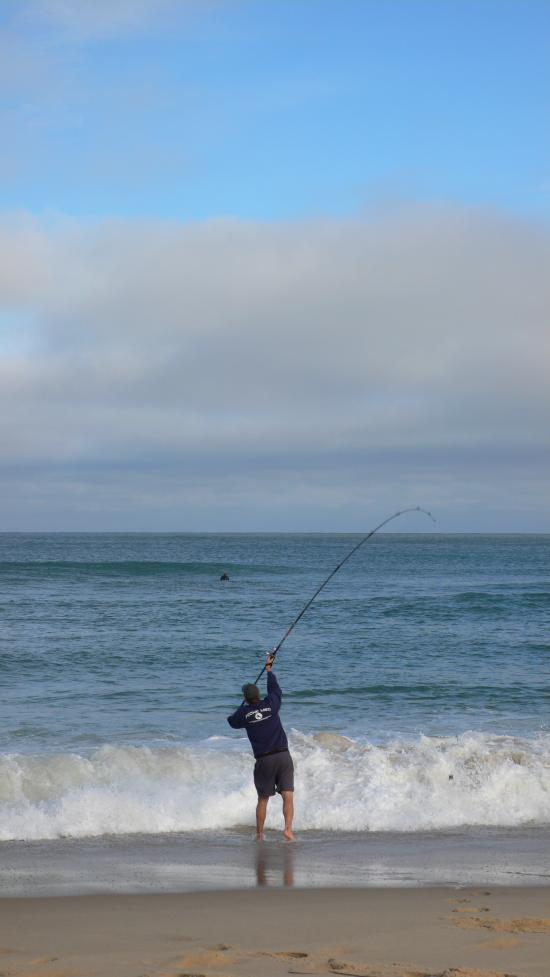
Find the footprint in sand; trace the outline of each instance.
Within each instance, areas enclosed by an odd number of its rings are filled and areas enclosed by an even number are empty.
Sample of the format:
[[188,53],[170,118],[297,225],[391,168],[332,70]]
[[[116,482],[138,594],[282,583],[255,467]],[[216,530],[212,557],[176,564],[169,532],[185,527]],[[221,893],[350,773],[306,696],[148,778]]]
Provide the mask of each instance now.
[[204,968],[221,967],[225,967],[238,962],[236,957],[225,952],[230,948],[222,944],[225,949],[205,949],[190,953],[175,962],[175,967],[177,967],[176,977],[181,977],[184,973],[187,975],[195,975]]
[[366,969],[371,969],[367,967],[361,968],[353,964],[339,961],[331,957],[327,962],[328,966],[332,972],[344,975],[345,974],[350,974],[360,976],[359,971],[363,972]]
[[501,971],[489,971],[476,969],[450,968],[441,973],[432,975],[435,977],[516,977],[516,975]]
[[441,971],[412,970],[407,967],[394,965],[390,970],[386,969],[380,970],[378,966],[348,964],[331,959],[327,962],[332,973],[337,973],[343,977],[517,977],[514,974],[491,970],[491,971],[475,969],[451,968]]
[[546,918],[539,919],[535,918],[520,918],[504,920],[497,919],[493,917],[486,917],[468,916],[451,920],[454,924],[466,929],[483,928],[498,932],[521,933],[546,933],[550,932],[550,919]]
[[359,964],[354,964],[338,961],[333,958],[328,960],[327,964],[331,971],[341,977],[443,977],[442,973],[436,974],[429,972],[416,970],[412,971],[406,967],[404,970],[402,966],[394,965],[389,969],[385,968],[381,970],[379,965]]
[[302,959],[308,957],[308,953],[301,951],[261,951],[256,955],[264,956],[268,956],[273,958],[293,960],[294,959]]
[[452,912],[455,913],[469,914],[483,912],[490,912],[489,907],[477,907],[472,906],[468,907],[456,907],[452,909]]

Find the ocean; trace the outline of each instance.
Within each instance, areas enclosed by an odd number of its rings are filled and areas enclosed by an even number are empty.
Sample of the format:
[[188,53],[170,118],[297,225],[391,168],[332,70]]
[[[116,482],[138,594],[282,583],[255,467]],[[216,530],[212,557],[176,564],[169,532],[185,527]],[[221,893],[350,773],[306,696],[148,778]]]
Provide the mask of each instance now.
[[270,803],[266,845],[253,844],[254,803],[251,756],[246,739],[227,725],[226,716],[239,704],[241,683],[254,680],[266,656],[312,594],[361,537],[335,534],[55,534],[0,534],[0,671],[3,693],[0,750],[0,892],[130,891],[265,884],[401,884],[548,881],[550,870],[550,535],[464,535],[379,533],[360,549],[322,592],[281,649],[276,671],[284,693],[282,716],[296,764],[296,846],[279,842],[280,804]]

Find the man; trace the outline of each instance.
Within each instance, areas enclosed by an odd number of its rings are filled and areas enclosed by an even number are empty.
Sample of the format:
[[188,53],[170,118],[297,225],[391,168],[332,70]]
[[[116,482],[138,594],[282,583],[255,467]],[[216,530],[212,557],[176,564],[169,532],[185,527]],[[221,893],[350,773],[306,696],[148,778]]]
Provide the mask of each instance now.
[[262,842],[269,797],[281,793],[285,826],[283,834],[287,842],[295,841],[292,829],[293,815],[294,768],[288,748],[287,738],[279,717],[282,691],[272,670],[274,655],[268,655],[266,666],[267,676],[267,696],[261,700],[257,685],[245,684],[242,689],[245,701],[227,720],[232,728],[246,730],[256,761],[254,769],[254,781],[258,796],[256,811],[256,840]]

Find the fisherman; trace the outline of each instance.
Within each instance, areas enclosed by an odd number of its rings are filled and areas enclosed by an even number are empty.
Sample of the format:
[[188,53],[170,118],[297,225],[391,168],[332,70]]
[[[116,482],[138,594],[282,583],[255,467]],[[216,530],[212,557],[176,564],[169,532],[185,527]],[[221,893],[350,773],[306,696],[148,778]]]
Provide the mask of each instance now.
[[253,684],[246,684],[241,688],[246,701],[226,720],[233,729],[245,729],[252,747],[256,761],[254,769],[254,781],[258,797],[256,812],[256,841],[263,842],[268,800],[277,792],[281,794],[283,805],[284,826],[283,837],[290,842],[295,841],[292,828],[293,820],[294,765],[288,747],[287,737],[279,717],[282,695],[282,691],[272,670],[275,656],[268,654],[266,663],[267,681],[267,696],[261,700],[258,687]]

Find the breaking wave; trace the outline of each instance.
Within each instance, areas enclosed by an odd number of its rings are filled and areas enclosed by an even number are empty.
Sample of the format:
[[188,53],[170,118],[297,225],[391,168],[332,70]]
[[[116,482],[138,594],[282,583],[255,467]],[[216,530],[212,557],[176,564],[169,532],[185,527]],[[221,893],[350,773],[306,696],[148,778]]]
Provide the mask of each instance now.
[[[527,739],[471,733],[445,738],[421,737],[414,741],[397,741],[385,746],[362,743],[329,732],[309,736],[293,730],[291,744],[297,775],[296,828],[341,831],[433,831],[470,826],[501,826],[542,825],[550,823],[550,735]],[[232,740],[221,738],[201,745],[157,748],[106,745],[87,756],[74,753],[42,755],[7,754],[0,757],[0,840],[30,840],[140,833],[151,835],[179,832],[221,830],[252,823],[255,797],[251,776],[252,758]],[[280,819],[279,805],[271,804],[267,823],[276,826]]]

